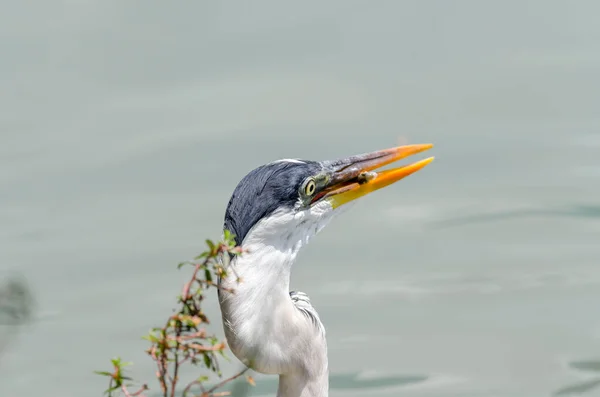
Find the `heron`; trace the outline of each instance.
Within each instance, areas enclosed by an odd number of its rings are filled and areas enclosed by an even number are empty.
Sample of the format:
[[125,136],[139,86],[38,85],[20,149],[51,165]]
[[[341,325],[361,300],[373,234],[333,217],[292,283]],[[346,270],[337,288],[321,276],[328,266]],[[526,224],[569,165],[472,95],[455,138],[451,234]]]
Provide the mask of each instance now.
[[244,254],[233,257],[230,263],[232,270],[220,281],[223,288],[219,290],[219,300],[225,337],[232,352],[242,363],[259,373],[279,375],[277,397],[327,397],[329,392],[329,371],[325,328],[308,295],[298,291],[290,291],[290,279],[293,265],[300,250],[338,214],[350,207],[355,200],[391,184],[423,168],[435,158],[431,157],[406,165],[386,170],[378,170],[391,163],[432,148],[433,144],[414,144],[390,148],[334,160],[316,161],[293,159],[276,160],[252,170],[236,186],[225,210],[224,228],[235,236],[235,242],[244,249]]

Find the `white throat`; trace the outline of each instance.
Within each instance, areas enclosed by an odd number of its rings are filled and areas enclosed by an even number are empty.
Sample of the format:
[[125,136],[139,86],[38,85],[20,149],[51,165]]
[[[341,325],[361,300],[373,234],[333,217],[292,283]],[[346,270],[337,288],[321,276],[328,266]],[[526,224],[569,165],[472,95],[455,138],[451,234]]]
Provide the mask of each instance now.
[[[241,246],[247,251],[232,262],[233,269],[223,281],[223,286],[235,289],[233,294],[221,291],[219,297],[225,333],[229,345],[236,357],[257,372],[280,375],[278,397],[326,397],[328,393],[328,371],[327,348],[324,327],[306,295],[302,293],[290,294],[289,287],[292,266],[300,249],[332,219],[334,212],[327,201],[305,210],[279,210],[258,222],[249,232]],[[236,283],[236,277],[241,277],[241,283]]]

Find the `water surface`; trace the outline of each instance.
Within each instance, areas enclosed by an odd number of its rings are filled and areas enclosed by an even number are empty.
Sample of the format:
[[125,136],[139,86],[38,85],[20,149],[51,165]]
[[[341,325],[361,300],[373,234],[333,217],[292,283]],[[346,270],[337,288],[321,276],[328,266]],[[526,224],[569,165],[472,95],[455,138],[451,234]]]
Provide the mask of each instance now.
[[[332,224],[304,250],[294,271],[292,286],[309,294],[328,330],[332,396],[548,396],[581,392],[598,393],[598,368],[588,363],[600,361],[600,115],[600,44],[599,4],[592,2],[421,2],[329,2],[226,4],[67,0],[58,2],[10,2],[0,10],[0,108],[0,270],[3,277],[22,275],[34,291],[37,309],[30,326],[1,334],[11,338],[0,359],[0,396],[98,396],[105,385],[92,371],[108,368],[108,359],[116,354],[136,363],[134,376],[147,379],[154,372],[140,336],[169,313],[184,276],[174,265],[200,252],[205,237],[219,237],[226,203],[238,180],[255,166],[279,158],[329,159],[407,143],[434,142],[436,161],[418,174],[363,200]],[[258,376],[254,395],[272,395],[275,379]],[[222,335],[214,298],[208,308],[216,332]],[[239,368],[234,360],[225,372]]]

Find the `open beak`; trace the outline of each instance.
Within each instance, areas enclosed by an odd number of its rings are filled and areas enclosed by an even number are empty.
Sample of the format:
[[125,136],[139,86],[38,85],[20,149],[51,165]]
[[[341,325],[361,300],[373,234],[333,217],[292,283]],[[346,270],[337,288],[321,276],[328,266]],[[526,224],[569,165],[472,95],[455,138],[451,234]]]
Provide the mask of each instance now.
[[326,187],[314,198],[313,202],[323,199],[329,200],[334,209],[338,207],[398,181],[421,169],[434,160],[433,156],[405,166],[376,172],[374,170],[396,161],[432,148],[433,144],[415,144],[382,150],[333,161],[327,164],[332,173]]

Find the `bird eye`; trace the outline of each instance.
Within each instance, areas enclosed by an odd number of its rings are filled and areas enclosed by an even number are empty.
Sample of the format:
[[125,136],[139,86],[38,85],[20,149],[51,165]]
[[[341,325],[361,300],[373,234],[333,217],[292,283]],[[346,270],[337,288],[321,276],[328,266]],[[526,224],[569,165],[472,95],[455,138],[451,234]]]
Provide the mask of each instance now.
[[304,192],[307,196],[311,196],[315,193],[316,189],[316,184],[314,180],[312,179],[311,179],[307,181],[304,188]]

